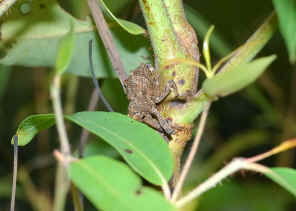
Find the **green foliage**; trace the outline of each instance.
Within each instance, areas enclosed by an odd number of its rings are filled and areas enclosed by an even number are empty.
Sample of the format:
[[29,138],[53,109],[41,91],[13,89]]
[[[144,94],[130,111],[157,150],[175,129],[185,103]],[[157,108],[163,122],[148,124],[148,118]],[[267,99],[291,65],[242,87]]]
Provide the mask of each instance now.
[[[97,77],[107,77],[114,76],[111,65],[104,48],[96,33],[95,28],[90,18],[83,20],[76,19],[59,7],[56,0],[48,0],[32,1],[32,2],[21,0],[16,3],[16,8],[20,8],[25,5],[29,8],[28,13],[24,14],[20,10],[16,9],[14,12],[7,16],[1,27],[0,60],[0,64],[9,65],[18,65],[30,67],[54,67],[56,62],[56,54],[60,39],[69,31],[69,23],[73,23],[75,42],[73,57],[68,67],[68,72],[82,76],[90,76],[89,70],[88,53],[88,46],[87,44],[90,39],[98,41],[94,43],[94,66]],[[145,37],[130,35],[118,26],[113,26],[111,30],[115,44],[123,61],[125,69],[129,72],[137,67],[141,63],[146,63],[150,61],[150,53],[148,50],[149,42]]]
[[287,46],[291,63],[295,63],[296,61],[296,1],[294,0],[273,0],[273,2],[275,9],[276,9],[279,21],[279,27]]
[[283,168],[278,167],[274,168],[270,168],[271,172],[261,172],[263,173],[272,180],[276,183],[280,185],[296,197],[296,179],[295,181],[296,175],[296,171],[295,169],[287,168]]
[[167,144],[159,134],[149,127],[126,116],[117,113],[95,112],[80,112],[66,117],[66,118],[85,128],[96,135],[102,138],[117,150],[136,172],[152,183],[159,185],[163,184],[164,180],[169,180],[173,171],[173,159]]
[[[104,112],[80,112],[72,115],[65,116],[65,118],[85,128],[96,135],[100,137],[116,149],[136,172],[152,183],[160,186],[165,180],[169,180],[173,171],[173,159],[167,144],[159,134],[149,127],[126,116],[118,113]],[[34,115],[27,118],[21,123],[17,131],[20,147],[28,144],[37,133],[54,125],[55,123],[54,115],[50,114],[44,115]]]
[[104,8],[113,19],[124,29],[131,34],[135,35],[144,34],[145,32],[145,30],[143,28],[136,24],[119,18],[116,18],[115,14],[114,16],[113,14],[106,5],[103,0],[100,0],[100,1],[104,7]]
[[226,96],[230,94],[238,91],[244,88],[256,80],[263,72],[272,62],[276,58],[273,54],[272,56],[257,59],[249,63],[239,65],[230,70],[225,72],[219,73],[213,77],[205,80],[202,86],[203,91],[209,96],[212,97]]
[[[119,113],[95,112],[79,112],[72,115],[64,115],[65,119],[73,122],[99,137],[89,142],[84,153],[85,158],[80,160],[71,157],[73,162],[69,164],[69,174],[72,181],[93,204],[98,210],[157,210],[172,211],[176,209],[158,190],[143,186],[140,177],[157,186],[162,185],[171,179],[174,168],[173,158],[169,146],[157,132],[147,126]],[[118,79],[111,79],[115,75],[103,45],[89,16],[87,1],[77,3],[73,0],[69,0],[64,6],[72,3],[73,9],[65,10],[60,7],[56,0],[17,0],[12,12],[7,14],[1,21],[0,64],[0,98],[4,90],[8,75],[3,69],[14,65],[30,67],[46,67],[55,68],[59,75],[67,71],[80,76],[90,77],[87,44],[90,39],[94,40],[94,64],[97,77],[104,78],[101,89],[116,112],[127,113],[128,103]],[[190,23],[194,26],[201,37],[206,37],[205,62],[209,70],[220,70],[218,74],[208,76],[202,85],[202,94],[195,98],[184,98],[181,103],[177,100],[161,102],[159,108],[168,103],[175,111],[164,115],[168,120],[172,119],[173,125],[177,132],[171,135],[172,139],[180,132],[190,133],[192,123],[212,100],[239,91],[255,81],[274,60],[275,56],[265,57],[251,61],[273,36],[277,28],[277,18],[288,49],[291,63],[296,63],[296,2],[292,0],[273,0],[278,16],[273,13],[245,44],[220,61],[218,66],[225,64],[221,69],[212,67],[209,51],[209,38],[206,34],[210,24],[192,8],[185,4],[185,11]],[[152,63],[151,46],[143,28],[133,23],[116,17],[120,15],[140,22],[133,0],[97,0],[103,7],[106,16],[112,16],[109,26],[116,47],[128,73],[142,63]],[[270,195],[277,196],[278,191],[256,184],[255,192],[243,186],[226,183],[195,201],[201,210],[236,210],[240,209],[265,210],[282,210],[292,197],[282,197],[270,206]],[[230,133],[238,134],[220,146],[206,163],[203,155],[208,154],[212,141],[204,143],[199,150],[203,164],[194,169],[191,181],[202,181],[220,167],[222,162],[229,160],[240,153],[263,143],[275,134],[267,130],[240,133],[234,130]],[[177,43],[184,40],[176,35],[171,24],[174,16],[166,15],[169,8],[161,7],[165,1],[141,0],[153,9],[153,14],[142,6],[149,25],[158,24],[149,34],[151,40],[160,35],[161,39],[153,44],[155,60],[161,58],[177,60],[176,66],[195,66],[189,61],[186,65],[187,54],[185,59],[181,48],[177,49],[175,44],[171,45],[166,44],[171,39]],[[292,127],[295,122],[292,118],[285,122],[281,107],[274,106],[270,98],[278,99],[277,92],[273,92],[274,84],[267,83],[263,83],[262,93],[255,90],[248,90],[248,97],[266,114],[270,115],[267,125],[277,129],[288,124]],[[28,116],[19,126],[16,133],[21,147],[31,142],[35,135],[55,124],[55,117],[52,113]],[[271,168],[265,175],[291,193],[296,196],[295,170],[286,168]],[[233,37],[236,41],[230,44],[214,32],[211,39],[211,48],[220,56],[226,55],[237,41],[235,35]],[[20,187],[21,193],[19,199],[27,198],[31,199],[31,195],[43,195],[43,189],[35,188],[29,177],[27,183],[37,192],[27,194],[33,189],[27,187],[25,183]],[[186,71],[168,72],[178,86],[187,83]],[[8,198],[10,182],[1,179],[0,195]],[[34,161],[24,164],[29,171],[45,166]],[[27,108],[20,108],[21,112],[11,119],[17,119],[25,113]],[[133,14],[129,14],[122,8],[133,7]],[[214,130],[210,138],[223,137]],[[233,122],[223,122],[223,127],[234,126]],[[36,91],[36,99],[47,94]],[[114,161],[120,154],[125,162]],[[47,104],[47,96],[43,99],[42,105]],[[6,112],[6,108],[2,108],[0,115]],[[245,35],[240,31],[238,39]],[[69,33],[70,22],[74,24]],[[239,106],[235,105],[234,111],[239,110]],[[181,142],[186,141],[176,138],[176,142]],[[70,104],[66,96],[66,107]],[[74,9],[77,15],[71,16]],[[262,129],[268,126],[259,124]],[[181,123],[180,129],[175,123]],[[203,190],[214,187],[210,185]],[[36,204],[32,199],[32,207]],[[53,200],[48,196],[48,202]],[[129,163],[130,168],[123,162]],[[188,131],[183,130],[183,125]],[[81,92],[79,96],[86,93]],[[94,156],[99,154],[104,156]],[[45,173],[53,174],[49,171]]]
[[66,70],[70,63],[72,58],[74,47],[75,39],[73,31],[73,25],[72,23],[69,32],[61,39],[59,44],[56,62],[56,73],[61,74],[63,74]]
[[172,211],[176,209],[167,201],[163,197],[160,193],[150,188],[144,187],[142,186],[140,178],[125,165],[122,163],[106,157],[98,156],[90,157],[77,161],[71,163],[69,171],[71,179],[74,183],[87,197],[95,206],[98,209],[113,211],[121,210],[125,211],[142,210],[149,211],[153,210]]
[[[16,132],[16,134],[18,137],[18,145],[20,146],[24,146],[31,142],[31,141],[34,137],[36,135],[42,130],[43,130],[47,129],[55,124],[55,120],[54,115],[50,114],[39,114],[37,115],[33,115],[29,116],[21,122]],[[11,143],[14,144],[13,139],[12,137]]]

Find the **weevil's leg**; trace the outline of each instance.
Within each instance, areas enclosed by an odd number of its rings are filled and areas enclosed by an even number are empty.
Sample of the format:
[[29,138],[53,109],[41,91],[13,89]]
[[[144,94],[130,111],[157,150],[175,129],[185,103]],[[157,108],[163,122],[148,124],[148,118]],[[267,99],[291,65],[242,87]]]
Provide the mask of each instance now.
[[159,122],[159,121],[153,118],[150,113],[147,113],[144,118],[143,121],[144,122],[151,127],[161,132],[165,132]]
[[169,95],[172,90],[175,92],[175,96],[177,97],[178,96],[178,92],[177,87],[174,81],[173,80],[169,80],[167,83],[165,88],[160,97],[159,95],[155,100],[156,103],[160,103],[163,100]]
[[156,116],[159,122],[159,123],[164,131],[169,135],[173,133],[175,131],[170,127],[172,126],[168,123],[169,122],[165,120],[160,113],[156,108],[151,108],[151,113]]

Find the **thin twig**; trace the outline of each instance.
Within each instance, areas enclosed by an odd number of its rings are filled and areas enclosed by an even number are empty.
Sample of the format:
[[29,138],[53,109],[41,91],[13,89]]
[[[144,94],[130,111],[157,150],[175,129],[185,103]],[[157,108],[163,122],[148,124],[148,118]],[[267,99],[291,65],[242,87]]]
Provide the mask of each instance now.
[[2,0],[2,2],[0,4],[0,16],[1,18],[3,14],[18,0]]
[[184,197],[178,201],[176,202],[176,206],[179,208],[183,206],[187,203],[201,195],[203,193],[214,187],[225,178],[241,169],[246,167],[249,164],[244,160],[246,159],[238,158],[232,161],[226,166],[219,171],[211,177],[194,189]]
[[162,182],[162,186],[161,184],[162,191],[164,195],[167,200],[170,200],[171,196],[171,191],[168,183],[166,179],[165,178],[161,178]]
[[78,190],[72,182],[71,187],[71,189],[73,201],[74,205],[75,211],[82,211],[84,210],[81,198],[80,196],[81,196],[80,192]]
[[51,88],[51,94],[53,105],[53,107],[56,119],[57,129],[58,131],[61,148],[61,152],[66,155],[70,155],[71,152],[70,147],[68,136],[66,132],[66,128],[64,122],[62,106],[60,96],[60,91],[61,75],[57,74],[54,78],[52,87]]
[[10,211],[14,211],[15,207],[15,201],[16,189],[17,173],[18,156],[18,137],[16,134],[13,138],[14,142],[14,153],[13,170],[13,178],[12,187],[11,198],[11,202]]
[[196,153],[204,130],[207,117],[209,109],[211,104],[208,104],[202,114],[198,128],[194,141],[189,154],[186,161],[181,173],[180,177],[177,183],[174,191],[172,197],[172,201],[176,201],[182,189],[185,179],[193,161]]
[[71,151],[68,136],[66,132],[66,129],[64,121],[61,101],[60,96],[60,91],[61,75],[56,74],[53,80],[53,83],[51,89],[51,96],[53,104],[53,107],[56,119],[56,123],[60,142],[60,146],[62,154],[67,158],[64,164],[58,163],[55,186],[54,210],[55,211],[62,211],[64,208],[66,197],[69,187],[70,182],[68,177],[66,168],[68,167],[70,161],[68,158],[70,157]]
[[92,77],[93,82],[96,89],[96,91],[99,97],[100,98],[107,109],[108,111],[112,112],[114,111],[111,106],[105,98],[100,88],[98,81],[96,79],[92,58],[92,40],[89,40],[89,56],[90,70]]
[[[84,127],[83,129],[80,138],[79,152],[79,157],[83,157],[85,146],[86,146],[89,134],[89,133]],[[92,92],[91,98],[88,107],[88,111],[92,111],[95,110],[96,106],[98,102],[99,98],[97,94],[96,88],[94,88]]]
[[127,75],[124,69],[124,67],[122,61],[118,52],[113,42],[111,34],[102,12],[96,0],[88,0],[88,4],[92,15],[94,19],[97,29],[103,42],[104,46],[111,61],[113,67],[118,77],[119,78],[123,88],[124,88],[124,80],[126,80],[128,76]]

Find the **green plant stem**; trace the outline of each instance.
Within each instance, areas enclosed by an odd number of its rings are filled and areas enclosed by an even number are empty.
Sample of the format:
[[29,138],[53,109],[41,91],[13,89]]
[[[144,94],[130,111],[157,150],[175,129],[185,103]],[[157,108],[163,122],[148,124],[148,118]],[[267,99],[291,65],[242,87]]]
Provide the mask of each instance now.
[[146,21],[147,28],[148,28],[152,43],[156,60],[156,67],[161,66],[164,62],[168,60],[176,57],[185,58],[185,54],[181,46],[178,42],[176,34],[175,34],[169,17],[167,14],[166,8],[163,1],[153,0],[140,0],[140,5],[142,9],[144,17]]
[[56,118],[56,123],[59,136],[61,152],[62,152],[66,159],[64,164],[58,163],[56,178],[55,192],[54,201],[54,211],[63,211],[65,203],[66,197],[69,187],[70,182],[67,173],[67,169],[69,162],[69,158],[71,154],[70,146],[66,130],[64,121],[62,108],[60,96],[60,90],[61,76],[60,74],[56,74],[53,80],[53,83],[51,89],[51,96],[53,104],[53,107]]
[[[192,51],[192,46],[198,42],[190,42],[188,37],[194,37],[195,35],[193,30],[188,30],[181,35],[176,32],[174,28],[174,24],[171,19],[171,12],[175,10],[172,8],[168,9],[164,1],[152,0],[139,0],[140,4],[146,23],[148,29],[154,52],[155,66],[160,72],[161,76],[161,80],[160,87],[164,88],[168,80],[175,80],[177,87],[179,96],[177,98],[184,99],[188,96],[196,93],[197,85],[197,67],[182,63],[176,64],[166,68],[160,68],[165,65],[167,61],[174,59],[184,59],[189,58],[191,59],[198,58],[198,52]],[[184,9],[179,5],[181,4],[175,4],[179,7],[180,11]],[[166,100],[171,100],[169,96]],[[190,54],[194,52],[194,56]],[[190,24],[187,28],[191,27]],[[189,34],[193,32],[193,35]]]
[[0,4],[0,17],[2,17],[5,12],[18,0],[2,0],[2,2]]
[[70,186],[70,182],[67,173],[67,171],[64,165],[59,162],[58,161],[57,166],[56,174],[55,185],[54,199],[53,206],[53,211],[62,211],[64,210],[67,194]]
[[51,96],[53,104],[53,108],[56,118],[56,123],[60,141],[61,151],[64,155],[65,156],[69,156],[71,153],[69,141],[64,121],[63,114],[62,106],[60,96],[60,92],[61,76],[60,74],[56,74],[53,80],[53,84],[51,88]]
[[185,48],[187,52],[187,56],[189,55],[195,60],[199,62],[199,60],[200,54],[199,56],[198,41],[196,35],[193,28],[188,22],[185,16],[185,14],[182,0],[163,0],[164,3],[166,7],[167,13],[169,16],[175,33],[178,38],[179,42],[181,42],[181,45]]
[[230,175],[242,169],[247,166],[247,162],[242,158],[236,158],[223,168],[203,183],[198,186],[185,196],[183,198],[176,202],[176,206],[179,208],[183,206],[194,199],[198,197],[205,192],[214,187],[223,180]]
[[172,197],[172,201],[176,201],[181,191],[185,180],[190,168],[196,154],[202,135],[205,127],[206,121],[208,114],[210,106],[210,104],[208,104],[202,114],[198,128],[193,144],[190,150],[190,152],[186,160],[185,164],[183,168],[180,176],[178,180],[174,191]]

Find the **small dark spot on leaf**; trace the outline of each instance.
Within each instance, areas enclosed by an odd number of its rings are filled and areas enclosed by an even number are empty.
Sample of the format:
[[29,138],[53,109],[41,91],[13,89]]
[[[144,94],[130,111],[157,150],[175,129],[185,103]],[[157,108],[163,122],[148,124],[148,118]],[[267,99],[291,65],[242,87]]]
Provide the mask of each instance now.
[[173,78],[174,77],[176,76],[176,72],[174,70],[172,73]]
[[125,149],[125,152],[129,153],[127,154],[132,154],[133,152],[133,151],[129,149]]
[[142,193],[141,189],[137,189],[139,190],[136,190],[135,194],[137,195],[141,195]]
[[40,9],[42,9],[46,8],[45,4],[41,4],[39,5]]
[[179,85],[184,85],[185,84],[185,80],[184,79],[180,79],[178,82]]

